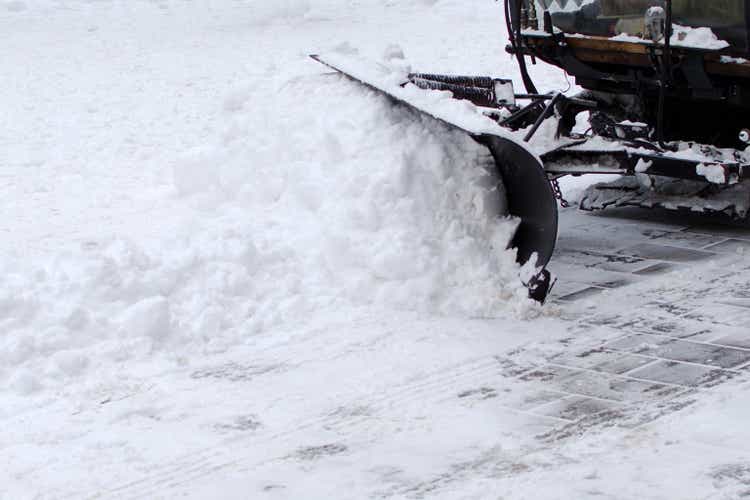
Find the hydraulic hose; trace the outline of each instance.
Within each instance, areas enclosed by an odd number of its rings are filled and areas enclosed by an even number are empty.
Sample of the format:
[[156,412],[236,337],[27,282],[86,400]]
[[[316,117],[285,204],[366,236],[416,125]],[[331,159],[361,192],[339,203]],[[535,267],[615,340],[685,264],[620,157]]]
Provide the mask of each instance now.
[[657,116],[657,140],[662,148],[666,148],[665,139],[665,104],[667,87],[671,84],[672,68],[671,48],[672,26],[672,0],[665,0],[666,9],[665,24],[665,38],[661,69],[661,73],[659,94]]
[[524,0],[505,0],[505,13],[507,30],[510,43],[516,57],[524,86],[526,90],[529,94],[538,94],[537,89],[532,80],[529,74],[524,55],[521,50],[520,44],[521,36],[521,29],[520,16],[521,10]]

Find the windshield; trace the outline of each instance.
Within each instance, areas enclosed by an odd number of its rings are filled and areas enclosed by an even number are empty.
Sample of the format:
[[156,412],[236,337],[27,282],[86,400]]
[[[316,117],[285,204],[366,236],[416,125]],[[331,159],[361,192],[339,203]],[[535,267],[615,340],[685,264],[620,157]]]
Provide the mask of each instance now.
[[[648,38],[651,28],[649,18],[663,14],[664,0],[537,0],[538,17],[545,10],[550,11],[554,26],[566,32],[611,37],[621,35],[627,35]],[[748,46],[745,11],[745,0],[672,0],[673,24],[694,28],[709,27],[718,38],[727,42],[735,49],[746,50]]]

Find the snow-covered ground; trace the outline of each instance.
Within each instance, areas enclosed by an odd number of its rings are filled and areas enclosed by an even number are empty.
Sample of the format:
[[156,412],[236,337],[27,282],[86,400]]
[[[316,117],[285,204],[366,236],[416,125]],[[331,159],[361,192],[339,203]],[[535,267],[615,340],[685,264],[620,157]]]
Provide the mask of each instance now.
[[[66,379],[153,354],[222,351],[263,333],[308,321],[313,311],[375,305],[480,315],[530,307],[515,279],[512,253],[494,250],[505,246],[511,225],[495,223],[489,175],[473,166],[484,152],[469,139],[413,121],[405,112],[391,109],[384,100],[322,73],[304,54],[351,37],[338,26],[360,24],[367,32],[375,29],[358,17],[395,17],[388,7],[284,2],[274,6],[262,2],[170,3],[131,2],[103,3],[73,2],[13,9],[5,13],[9,33],[6,58],[17,62],[2,76],[5,102],[3,211],[14,216],[3,218],[3,295],[9,317],[3,353],[10,386],[23,393],[67,383]],[[372,46],[372,34],[357,44]]]
[[[503,251],[513,222],[494,220],[494,186],[484,150],[466,138],[399,108],[311,62],[306,54],[355,48],[375,59],[398,44],[420,70],[518,76],[505,46],[501,4],[492,1],[264,0],[7,0],[0,2],[0,215],[0,498],[128,497],[137,498],[401,498],[734,498],[750,488],[744,351],[742,332],[748,329],[746,231],[710,232],[684,223],[563,214],[557,301],[541,309],[524,298],[512,252]],[[659,369],[663,359],[686,363],[684,378],[667,380],[658,373],[603,372],[608,389],[584,378],[595,369],[555,357],[615,341],[605,352],[626,358],[630,349]],[[531,71],[545,88],[565,90],[570,85],[563,74],[538,64]],[[576,366],[574,381],[533,373],[548,366]],[[648,351],[675,332],[700,336]],[[634,403],[615,419],[596,420],[619,404]],[[631,386],[652,381],[645,397]],[[657,240],[678,250],[666,257]],[[716,386],[713,368],[730,381]],[[602,253],[581,257],[581,246]],[[674,264],[661,275],[650,270]]]

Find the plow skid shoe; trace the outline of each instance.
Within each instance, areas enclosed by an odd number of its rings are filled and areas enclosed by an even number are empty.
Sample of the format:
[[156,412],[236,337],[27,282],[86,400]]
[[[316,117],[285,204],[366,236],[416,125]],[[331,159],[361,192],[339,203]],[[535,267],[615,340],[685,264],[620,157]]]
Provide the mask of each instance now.
[[470,135],[475,140],[488,148],[493,158],[505,188],[507,200],[508,213],[499,215],[510,215],[520,219],[520,224],[510,245],[517,250],[517,260],[523,264],[536,255],[536,266],[544,267],[549,261],[556,245],[558,217],[556,200],[540,160],[494,121],[486,116],[477,108],[466,102],[450,98],[447,92],[421,89],[409,83],[409,73],[401,73],[384,65],[339,54],[329,56],[311,55],[314,60],[388,98],[393,102]]
[[632,207],[653,208],[719,215],[735,222],[747,223],[750,209],[750,181],[745,181],[726,187],[711,186],[704,182],[677,180],[656,180],[653,186],[644,185],[637,177],[625,176],[611,182],[595,184],[586,190],[580,201],[580,209],[588,211],[602,210],[609,207]]

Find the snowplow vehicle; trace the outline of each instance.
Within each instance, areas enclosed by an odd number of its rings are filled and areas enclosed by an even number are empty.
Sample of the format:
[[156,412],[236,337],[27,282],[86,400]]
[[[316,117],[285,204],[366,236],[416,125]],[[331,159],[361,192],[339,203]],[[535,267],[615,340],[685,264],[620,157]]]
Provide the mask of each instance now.
[[[750,204],[750,108],[750,0],[504,0],[508,40],[507,51],[516,58],[525,90],[518,93],[510,79],[410,72],[395,86],[371,72],[336,56],[311,56],[320,62],[412,109],[467,133],[490,150],[503,183],[508,213],[521,220],[513,242],[520,263],[534,259],[538,271],[528,283],[531,296],[543,302],[551,283],[546,267],[553,253],[557,235],[557,206],[566,204],[558,183],[562,177],[592,174],[615,174],[614,181],[590,185],[579,201],[579,209],[591,211],[626,206],[709,213],[735,223],[748,224]],[[540,93],[527,68],[538,60],[557,67],[573,77],[582,91],[572,97],[559,92]],[[450,91],[452,99],[474,103],[484,122],[450,110],[418,95],[414,90]]]

